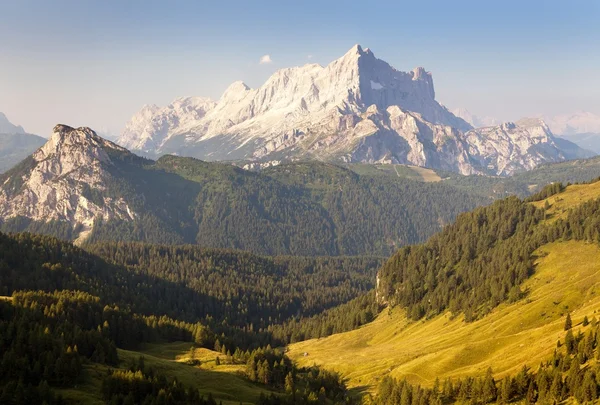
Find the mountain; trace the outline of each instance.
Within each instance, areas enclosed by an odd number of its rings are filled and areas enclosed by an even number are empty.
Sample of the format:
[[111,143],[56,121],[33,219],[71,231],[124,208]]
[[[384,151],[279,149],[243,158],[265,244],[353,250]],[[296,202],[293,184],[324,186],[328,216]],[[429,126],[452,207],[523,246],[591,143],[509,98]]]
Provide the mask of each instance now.
[[8,170],[24,159],[45,143],[47,139],[34,135],[22,133],[16,134],[4,134],[0,133],[0,174]]
[[35,135],[29,134],[24,131],[23,127],[14,125],[10,123],[5,114],[0,112],[0,173],[4,172],[18,163],[32,153],[47,141],[43,138]]
[[513,123],[509,122],[498,126],[477,128],[469,131],[464,134],[465,139],[468,146],[468,155],[477,162],[478,167],[487,168],[490,172],[500,175],[511,175],[523,171],[531,170],[544,163],[557,162],[572,159],[591,157],[595,156],[593,152],[583,150],[576,145],[566,140],[554,137],[547,125],[541,119],[533,118],[525,118]]
[[4,113],[0,112],[0,133],[7,134],[24,134],[25,132],[23,128],[23,127],[12,124],[8,119]]
[[198,97],[183,97],[176,100],[167,107],[161,108],[155,105],[145,105],[127,124],[122,134],[116,142],[132,150],[139,151],[143,153],[155,153],[159,151],[162,145],[170,135],[173,129],[183,126],[188,126],[192,125],[205,116],[207,112],[214,108],[216,103],[209,99]]
[[475,128],[492,126],[496,126],[501,124],[501,122],[495,118],[487,116],[485,117],[480,117],[473,114],[465,108],[456,108],[451,111],[454,115],[464,120]]
[[100,137],[90,129],[57,125],[47,143],[24,161],[0,177],[0,231],[27,231],[54,235],[65,239],[92,242],[105,240],[134,241],[175,244],[188,243],[207,247],[243,249],[262,254],[327,255],[388,254],[400,246],[425,239],[463,212],[490,201],[488,197],[460,190],[442,183],[424,183],[396,177],[360,175],[338,166],[315,162],[285,164],[257,173],[244,170],[229,164],[204,162],[191,158],[164,156],[155,161],[139,157],[119,146]]
[[565,139],[577,145],[582,148],[593,152],[600,155],[600,115],[589,112],[580,111],[572,114],[564,114],[553,116],[549,116],[545,117],[545,121],[554,133],[559,135],[561,139]]
[[586,133],[600,133],[600,115],[591,112],[581,111],[569,114],[563,114],[552,116],[547,116],[543,119],[548,123],[548,125],[555,134],[561,135],[572,135]]
[[[398,71],[357,44],[343,56],[324,67],[314,64],[279,70],[257,89],[252,89],[242,82],[233,83],[218,101],[195,97],[177,99],[168,107],[146,106],[130,120],[118,141],[121,145],[149,156],[171,153],[208,160],[244,160],[258,162],[275,162],[304,159],[338,162],[391,163],[409,164],[468,174],[506,174],[529,169],[542,162],[552,162],[566,159],[550,133],[543,139],[534,134],[529,141],[527,131],[521,131],[516,140],[501,130],[469,132],[473,126],[457,117],[436,101],[432,75],[419,67],[408,73]],[[541,142],[529,157],[526,145],[533,146]],[[488,149],[494,149],[497,157],[485,155]],[[518,162],[509,165],[501,162],[509,160]]]
[[108,168],[114,164],[109,154],[129,154],[125,149],[98,136],[88,128],[75,129],[64,125],[57,125],[48,141],[32,155],[4,175],[0,192],[0,219],[25,218],[29,221],[44,222],[54,221],[67,223],[76,230],[77,235],[86,235],[92,229],[94,221],[98,219],[108,220],[114,218],[133,220],[134,216],[124,199],[103,195],[110,175]]
[[593,152],[596,154],[600,154],[600,133],[579,133],[575,134],[561,135],[559,139],[563,139],[575,144],[582,148]]
[[446,109],[436,102],[431,75],[420,67],[409,73],[400,72],[375,57],[371,51],[356,45],[342,57],[325,67],[315,64],[277,71],[261,88],[251,89],[242,82],[234,82],[217,102],[202,98],[180,98],[167,107],[146,106],[130,120],[118,142],[131,149],[154,154],[174,153],[211,160],[278,160],[294,157],[367,161],[408,161],[409,148],[406,140],[390,132],[389,126],[406,126],[412,137],[419,137],[418,123],[426,126],[429,133],[414,141],[421,143],[434,131],[440,133],[453,132],[451,128],[469,129],[470,125],[454,116]]

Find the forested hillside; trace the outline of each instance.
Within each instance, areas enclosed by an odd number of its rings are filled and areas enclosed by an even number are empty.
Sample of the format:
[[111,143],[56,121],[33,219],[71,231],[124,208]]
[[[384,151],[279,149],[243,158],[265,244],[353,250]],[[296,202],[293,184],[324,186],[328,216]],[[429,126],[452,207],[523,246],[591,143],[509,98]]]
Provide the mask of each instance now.
[[[525,201],[512,197],[462,215],[452,224],[423,244],[400,249],[382,268],[378,275],[380,284],[378,290],[380,300],[406,307],[411,317],[417,319],[426,316],[434,316],[448,309],[455,313],[463,312],[469,321],[485,314],[505,300],[514,301],[522,297],[524,293],[518,286],[533,273],[533,252],[542,245],[561,239],[586,240],[596,242],[600,233],[600,200],[592,199],[572,208],[566,215],[551,222],[546,222],[551,204],[548,199],[563,190],[561,184],[553,184]],[[546,206],[539,208],[528,201],[547,200]]]
[[516,174],[510,177],[464,176],[457,175],[453,173],[439,172],[439,176],[443,178],[446,183],[466,192],[492,197],[496,199],[514,195],[524,198],[543,189],[547,184],[554,183],[572,184],[588,182],[592,179],[597,178],[600,173],[600,157],[587,158],[542,165],[532,170]]
[[[241,249],[260,254],[275,255],[329,256],[342,255],[372,255],[387,256],[401,246],[422,241],[453,220],[458,214],[488,202],[488,198],[459,190],[441,183],[427,184],[406,179],[359,175],[337,166],[313,162],[283,165],[260,173],[249,172],[228,164],[203,162],[196,159],[166,156],[156,162],[138,157],[126,151],[106,148],[111,163],[101,163],[104,172],[101,189],[82,184],[82,191],[77,193],[98,206],[98,210],[117,210],[106,206],[107,199],[127,205],[131,218],[120,219],[116,214],[105,220],[97,219],[85,240],[90,243],[101,241],[139,241],[170,244],[197,244],[204,247]],[[0,230],[14,232],[28,231],[70,239],[77,238],[83,227],[74,220],[34,220],[21,216],[0,218]],[[30,158],[0,177],[8,197],[20,193],[33,164]]]
[[[386,262],[378,274],[377,301],[389,305],[373,322],[359,329],[317,340],[309,340],[291,345],[290,356],[301,364],[319,364],[339,372],[348,379],[351,386],[379,387],[372,392],[376,404],[461,403],[560,402],[567,399],[588,402],[597,400],[600,387],[597,378],[597,313],[600,308],[597,292],[600,282],[598,263],[600,255],[600,182],[565,187],[558,183],[550,185],[524,201],[511,197],[462,215],[452,224],[423,244],[402,248]],[[380,358],[375,364],[367,359]]]
[[[332,165],[313,163],[282,165],[260,174],[248,172],[226,164],[206,163],[193,159],[168,156],[160,159],[151,170],[163,176],[179,175],[182,186],[175,191],[169,191],[170,196],[179,195],[175,206],[171,204],[163,210],[177,213],[178,221],[165,229],[174,229],[172,237],[161,240],[162,236],[150,234],[156,227],[152,220],[129,223],[98,223],[89,241],[109,240],[113,239],[195,243],[207,247],[233,248],[271,255],[387,255],[399,246],[424,240],[454,218],[458,214],[485,202],[484,198],[472,196],[440,184],[425,184],[403,179],[360,177],[349,171]],[[138,192],[147,195],[148,181],[132,181]],[[166,180],[160,190],[172,188],[171,180]],[[168,224],[171,219],[165,218],[160,221]]]
[[16,397],[16,404],[40,402],[64,403],[55,390],[72,387],[85,380],[86,363],[119,367],[102,380],[104,398],[108,401],[124,401],[131,394],[135,403],[141,403],[149,398],[160,403],[159,390],[176,399],[173,403],[199,403],[201,395],[194,390],[139,363],[122,369],[120,349],[140,350],[144,344],[181,341],[222,352],[224,364],[247,364],[246,378],[268,387],[280,401],[287,401],[286,391],[304,403],[320,398],[327,403],[337,403],[345,398],[345,387],[335,374],[310,368],[296,368],[281,351],[273,351],[271,347],[281,346],[287,339],[285,334],[274,335],[270,330],[279,323],[320,313],[329,308],[346,302],[372,288],[374,275],[381,262],[371,258],[266,258],[243,252],[204,249],[193,246],[155,246],[136,243],[106,243],[89,246],[91,253],[51,237],[26,234],[0,235],[0,285],[5,298],[1,301],[0,342],[2,346],[2,398]]

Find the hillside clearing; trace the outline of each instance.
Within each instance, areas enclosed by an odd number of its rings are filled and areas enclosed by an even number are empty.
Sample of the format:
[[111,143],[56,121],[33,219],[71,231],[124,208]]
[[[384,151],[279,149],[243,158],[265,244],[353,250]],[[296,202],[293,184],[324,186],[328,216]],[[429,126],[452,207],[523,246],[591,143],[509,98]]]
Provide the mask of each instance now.
[[[227,365],[215,366],[216,357],[226,358],[220,353],[202,348],[194,348],[190,342],[176,342],[171,343],[146,345],[141,351],[118,350],[120,362],[119,368],[125,369],[131,363],[143,355],[145,365],[154,369],[170,378],[174,377],[187,386],[194,387],[199,390],[201,395],[207,396],[210,392],[218,404],[221,400],[224,405],[254,404],[259,398],[261,393],[270,394],[268,390],[247,380],[242,375],[245,365]],[[106,374],[109,367],[95,363],[89,363],[85,365],[83,382],[74,388],[58,390],[68,402],[74,404],[99,405],[105,403],[101,395],[102,379]],[[196,360],[195,365],[190,364],[190,360]]]

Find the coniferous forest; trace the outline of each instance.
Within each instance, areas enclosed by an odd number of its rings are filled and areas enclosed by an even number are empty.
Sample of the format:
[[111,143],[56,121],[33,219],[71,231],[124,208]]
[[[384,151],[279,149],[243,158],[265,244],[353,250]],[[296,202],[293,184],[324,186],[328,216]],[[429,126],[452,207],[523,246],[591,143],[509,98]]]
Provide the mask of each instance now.
[[[165,156],[155,162],[127,153],[111,151],[112,164],[106,167],[106,189],[101,193],[88,187],[83,191],[86,198],[103,205],[102,196],[125,200],[138,215],[131,221],[116,220],[96,221],[93,232],[86,240],[92,243],[106,241],[137,241],[168,244],[195,244],[204,247],[240,249],[266,255],[322,256],[355,255],[388,256],[400,246],[423,241],[461,213],[488,202],[490,198],[459,190],[441,183],[424,183],[405,179],[374,176],[360,176],[349,170],[330,164],[312,162],[287,164],[257,174],[228,164],[203,162],[192,158]],[[42,222],[17,217],[0,220],[0,232],[30,232],[55,236],[67,240],[73,239],[78,230],[68,223],[60,221]],[[11,192],[17,192],[22,186],[20,179],[31,168],[25,161],[0,177],[0,183],[9,182]]]
[[[464,314],[465,323],[480,319],[499,305],[524,299],[528,292],[520,287],[534,272],[535,250],[556,240],[600,241],[600,200],[589,200],[548,222],[547,207],[537,208],[531,203],[552,198],[566,189],[557,182],[524,200],[512,196],[463,214],[422,244],[402,247],[388,260],[375,256],[267,256],[240,250],[215,248],[199,239],[193,244],[160,244],[93,237],[82,248],[55,237],[29,233],[0,233],[0,303],[1,403],[22,404],[36,403],[69,404],[60,392],[84,383],[88,365],[100,365],[106,370],[100,379],[102,399],[111,404],[217,404],[213,397],[146,363],[144,357],[122,359],[121,350],[136,351],[148,346],[180,342],[222,353],[213,360],[216,366],[243,366],[242,378],[266,390],[258,400],[259,404],[352,403],[360,398],[350,393],[342,376],[319,365],[300,367],[286,355],[286,345],[354,330],[375,320],[384,307],[402,306],[411,320],[427,319],[448,311],[455,315]],[[555,354],[536,369],[524,367],[518,374],[497,378],[491,368],[485,375],[439,381],[429,388],[388,377],[382,379],[372,398],[375,404],[510,403],[520,401],[535,403],[559,402],[569,398],[585,403],[598,399],[598,322],[594,318],[575,330],[569,317],[565,324],[566,338],[557,344]],[[338,201],[330,194],[331,186],[347,190],[348,172],[325,178],[317,167],[299,165],[300,169],[266,172],[286,188],[309,183],[311,196],[318,195],[324,207],[347,206],[340,201],[353,201],[352,192]],[[69,239],[69,229],[58,223],[49,223],[35,230]],[[350,228],[360,229],[362,224],[340,219],[348,228],[339,228],[340,235],[351,235]],[[194,161],[185,174],[192,179],[198,169]],[[217,186],[204,181],[203,193]],[[309,243],[322,244],[318,238]]]

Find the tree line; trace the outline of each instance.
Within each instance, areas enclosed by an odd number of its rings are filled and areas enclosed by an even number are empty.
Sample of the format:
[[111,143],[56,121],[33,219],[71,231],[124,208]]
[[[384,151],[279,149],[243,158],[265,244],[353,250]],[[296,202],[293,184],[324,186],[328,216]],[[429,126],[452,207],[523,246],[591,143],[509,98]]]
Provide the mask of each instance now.
[[[448,310],[455,314],[464,313],[467,321],[477,319],[502,302],[519,300],[526,292],[520,290],[520,284],[533,274],[534,250],[551,241],[572,239],[599,242],[600,200],[589,201],[569,211],[566,217],[547,224],[542,222],[546,217],[545,208],[536,209],[533,205],[512,196],[493,204],[459,216],[455,223],[449,226],[423,244],[402,248],[384,264],[379,273],[380,285],[378,292],[382,302],[406,307],[409,315],[413,319],[436,315]],[[548,186],[537,198],[542,198],[562,190],[562,184]]]
[[430,389],[411,384],[404,380],[385,377],[379,385],[376,397],[373,401],[374,405],[407,405],[461,403],[482,404],[495,403],[506,404],[516,402],[529,404],[544,403],[560,403],[569,399],[574,399],[579,403],[595,403],[600,396],[600,328],[595,318],[591,322],[585,317],[578,331],[574,333],[568,320],[565,326],[567,330],[562,340],[558,341],[552,358],[540,364],[535,371],[525,365],[518,374],[497,379],[494,378],[492,369],[488,369],[484,376],[458,379],[447,379],[441,382],[438,378]]

